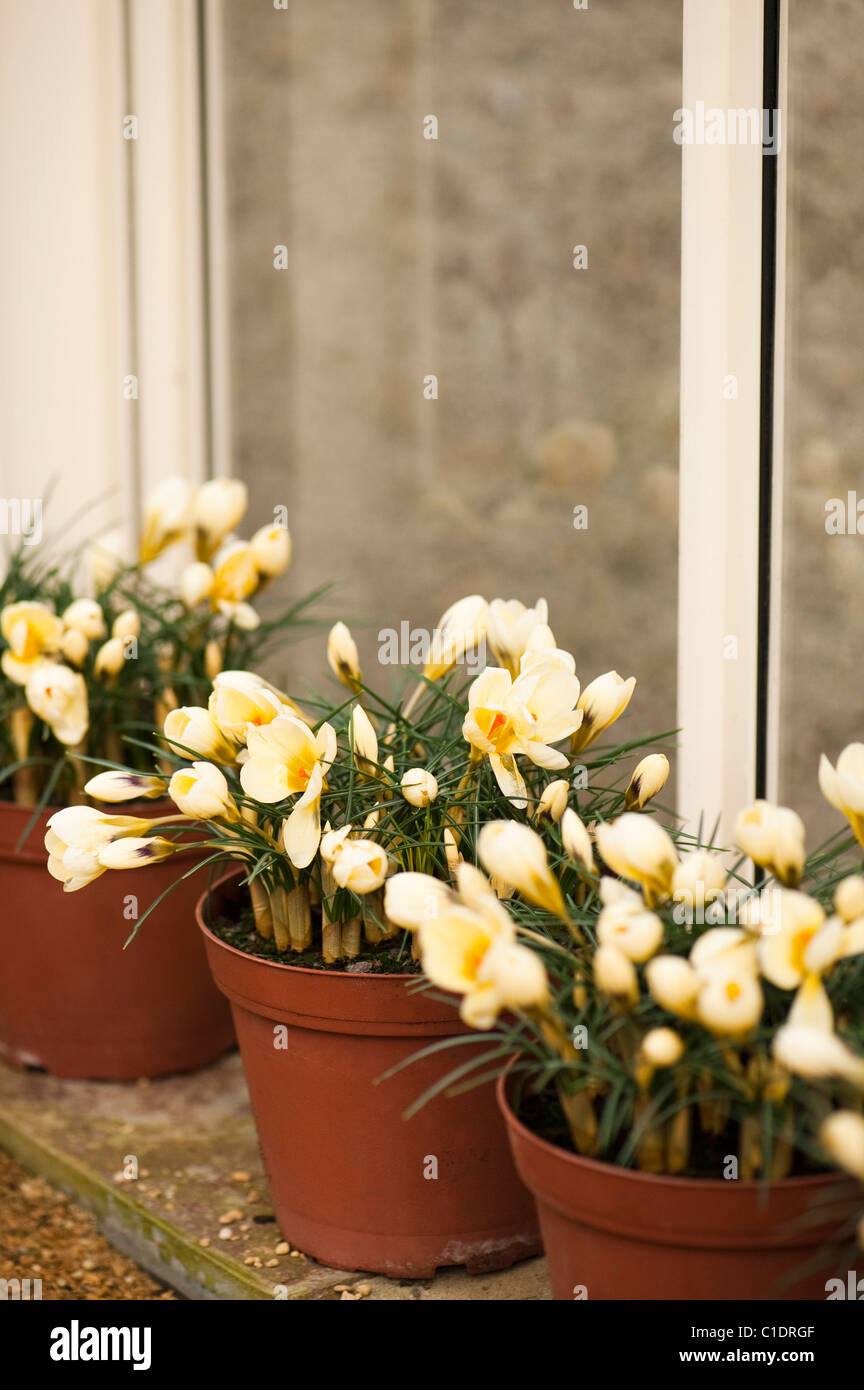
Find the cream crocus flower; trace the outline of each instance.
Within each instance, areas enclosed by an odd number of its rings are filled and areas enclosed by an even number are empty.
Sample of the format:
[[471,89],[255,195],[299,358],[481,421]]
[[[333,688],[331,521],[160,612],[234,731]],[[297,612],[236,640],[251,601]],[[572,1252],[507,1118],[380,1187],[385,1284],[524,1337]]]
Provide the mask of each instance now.
[[255,800],[269,804],[278,803],[293,795],[303,795],[309,790],[315,771],[326,772],[336,757],[336,735],[330,723],[323,723],[317,734],[293,715],[281,714],[260,727],[249,726],[246,733],[248,758],[241,768],[241,781],[244,791]]
[[293,865],[298,868],[306,868],[316,856],[321,836],[320,803],[326,771],[336,756],[336,735],[331,725],[323,723],[316,735],[298,718],[283,714],[261,728],[249,727],[247,734],[248,759],[241,768],[241,783],[246,794],[256,800],[271,804],[283,801],[290,795],[299,796],[282,827],[283,844]]
[[469,708],[463,724],[463,736],[478,752],[488,757],[499,787],[515,806],[523,807],[528,803],[525,784],[515,761],[517,755],[527,756],[535,765],[550,769],[562,769],[568,766],[567,756],[550,746],[569,736],[581,721],[582,715],[575,707],[580,691],[573,657],[568,653],[556,649],[538,653],[527,652],[522,658],[520,675],[514,681],[508,670],[489,666],[471,685],[468,698]]
[[363,707],[358,704],[352,710],[349,723],[349,734],[350,744],[358,770],[367,775],[373,775],[378,765],[378,742],[374,727]]
[[805,829],[800,817],[791,809],[776,806],[764,800],[759,800],[738,815],[734,835],[737,846],[758,865],[767,869],[787,887],[796,887],[803,875],[805,859]]
[[596,842],[604,861],[613,872],[640,884],[649,907],[670,897],[674,872],[678,865],[678,858],[674,843],[666,831],[649,816],[643,816],[635,812],[628,812],[613,822],[598,825],[596,832]]
[[859,843],[864,847],[864,743],[851,743],[840,754],[835,768],[824,754],[820,758],[819,773],[820,789],[830,804],[846,816]]
[[180,576],[179,585],[180,596],[185,606],[190,610],[194,608],[200,603],[210,598],[213,593],[215,582],[215,577],[212,567],[204,561],[196,561],[185,566]]
[[837,1078],[845,1080],[864,1089],[864,1059],[854,1053],[836,1034],[821,1027],[787,1024],[780,1028],[773,1040],[772,1051],[774,1058],[792,1073],[814,1080]]
[[428,656],[424,668],[424,676],[430,680],[438,680],[485,639],[488,616],[488,603],[482,596],[475,594],[459,600],[445,611],[432,635]]
[[559,883],[548,863],[546,848],[541,837],[529,827],[514,821],[499,820],[486,823],[481,829],[477,841],[478,857],[489,874],[517,891],[528,901],[567,921],[568,915]]
[[548,984],[542,962],[534,952],[516,943],[514,924],[503,909],[491,907],[495,896],[490,893],[479,911],[468,906],[443,904],[437,916],[420,924],[420,940],[423,968],[429,979],[443,989],[462,995],[461,1016],[469,1026],[480,1029],[491,1028],[502,1008],[525,1009],[542,1006],[548,998]]
[[386,851],[382,846],[367,838],[345,838],[339,851],[332,860],[333,877],[338,886],[362,896],[375,891],[382,886],[388,874],[389,863]]
[[236,744],[245,743],[250,728],[260,728],[269,724],[280,715],[286,714],[296,718],[294,710],[285,703],[280,696],[267,686],[250,684],[240,678],[242,673],[222,672],[216,676],[213,689],[208,701],[208,712],[211,719],[226,738]]
[[404,799],[416,808],[421,809],[427,806],[437,798],[439,789],[437,780],[431,772],[422,768],[411,768],[406,771],[401,778],[400,787]]
[[240,820],[240,813],[230,792],[226,778],[220,768],[209,762],[196,761],[188,768],[179,769],[171,777],[168,789],[168,794],[184,815],[201,820],[222,820],[232,824]]
[[220,727],[206,708],[194,706],[172,709],[165,718],[163,732],[175,752],[188,760],[202,759],[225,764],[234,763],[236,756],[236,749],[225,737]]
[[95,600],[83,598],[74,601],[63,611],[62,620],[66,629],[80,632],[90,641],[102,639],[107,636],[107,628],[102,608]]
[[260,581],[253,551],[248,543],[238,541],[224,546],[213,561],[213,585],[210,596],[212,604],[231,617],[235,606],[240,604],[257,590]]
[[570,859],[579,864],[592,874],[596,872],[591,836],[581,819],[573,809],[568,807],[563,813],[560,822],[560,828],[563,848]]
[[386,880],[384,902],[384,911],[389,920],[399,927],[416,931],[423,923],[436,919],[442,908],[456,906],[457,898],[449,887],[433,876],[413,871],[397,872]]
[[143,529],[139,546],[139,559],[142,564],[149,563],[168,547],[186,536],[192,523],[194,495],[192,486],[187,480],[180,477],[170,477],[157,486],[147,499]]
[[[539,598],[533,608],[528,608],[518,600],[493,599],[488,607],[486,637],[498,665],[508,670],[514,679],[518,674],[522,657],[529,648],[529,641],[536,627],[548,627],[548,607],[545,599]],[[555,647],[554,638],[549,645]]]
[[362,671],[360,666],[358,649],[350,630],[344,622],[340,621],[332,626],[328,636],[327,649],[327,659],[331,670],[336,677],[351,690],[358,691],[362,684]]
[[669,775],[670,767],[668,759],[662,754],[654,753],[641,760],[634,770],[625,793],[625,805],[627,810],[642,809],[665,785]]
[[632,960],[618,946],[605,944],[598,947],[593,957],[593,971],[595,983],[599,991],[607,997],[612,1007],[619,1011],[628,1011],[639,1002],[639,987],[637,974]]
[[860,1113],[850,1110],[836,1110],[821,1125],[818,1136],[820,1143],[833,1162],[864,1184],[864,1118]]
[[78,891],[103,873],[107,866],[100,862],[99,855],[108,844],[119,837],[138,834],[149,827],[150,821],[134,817],[109,816],[95,808],[86,806],[71,806],[54,813],[48,821],[44,842],[49,855],[47,868],[50,874],[63,884],[65,892]]
[[632,697],[636,682],[635,676],[624,680],[616,671],[610,671],[596,678],[585,688],[577,705],[584,717],[572,736],[571,751],[577,752],[589,746],[624,712]]
[[157,799],[164,796],[167,790],[167,781],[159,776],[135,773],[124,769],[107,771],[96,775],[86,783],[84,789],[87,794],[96,799],[109,803],[118,803],[148,799]]
[[547,818],[554,823],[559,823],[566,810],[570,788],[568,782],[564,779],[555,779],[547,784],[542,793],[534,813],[534,819],[539,822]]
[[25,687],[26,700],[33,712],[47,724],[60,742],[72,748],[84,739],[89,726],[89,710],[86,684],[81,674],[62,664],[37,664]]
[[274,578],[284,572],[289,566],[292,553],[292,544],[290,534],[286,527],[272,524],[263,526],[256,531],[249,542],[259,576],[266,579]]
[[781,891],[772,896],[770,913],[763,911],[757,949],[760,968],[764,976],[779,988],[788,990],[799,987],[807,973],[827,969],[834,961],[826,956],[823,948],[826,943],[820,937],[826,922],[825,914],[819,903],[807,895],[796,891]]
[[605,878],[601,880],[599,893],[603,904],[596,926],[597,938],[601,946],[613,946],[622,951],[632,962],[641,963],[656,953],[663,941],[663,924],[659,917],[647,909],[641,896],[617,880]]
[[672,900],[698,910],[703,909],[708,903],[718,900],[723,894],[728,876],[727,870],[719,856],[707,850],[699,849],[683,854],[672,876]]
[[196,554],[199,561],[209,561],[223,540],[239,523],[245,513],[247,505],[247,490],[245,484],[236,479],[218,478],[210,480],[199,487],[194,496],[193,513],[196,541]]
[[98,852],[98,859],[102,868],[117,870],[124,870],[145,867],[151,864],[160,862],[177,852],[178,845],[160,836],[138,837],[129,836],[111,841]]
[[702,981],[688,961],[681,957],[673,955],[663,955],[652,958],[646,966],[646,978],[651,995],[661,1007],[687,1021],[694,1021],[696,1017],[696,1005]]
[[23,601],[6,605],[0,614],[0,631],[7,645],[0,660],[4,674],[15,684],[25,686],[38,665],[58,651],[63,637],[63,622],[47,605],[36,601]]
[[703,977],[697,1000],[697,1014],[699,1022],[712,1033],[721,1037],[741,1037],[752,1031],[760,1020],[764,1006],[764,999],[760,985],[745,950],[732,950],[714,959],[712,966]]

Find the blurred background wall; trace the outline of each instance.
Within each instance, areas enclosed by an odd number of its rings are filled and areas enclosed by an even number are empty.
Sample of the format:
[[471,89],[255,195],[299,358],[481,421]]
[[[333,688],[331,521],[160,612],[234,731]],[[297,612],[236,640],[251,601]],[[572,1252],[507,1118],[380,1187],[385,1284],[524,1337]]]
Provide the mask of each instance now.
[[[496,0],[379,0],[360,11],[348,0],[324,0],[283,10],[225,0],[224,25],[228,255],[236,465],[254,486],[259,518],[284,501],[294,522],[298,586],[334,580],[333,606],[356,625],[368,662],[378,629],[405,620],[429,628],[452,600],[467,592],[548,601],[558,642],[574,651],[583,681],[612,667],[640,678],[627,729],[655,733],[675,727],[680,151],[671,138],[671,116],[681,98],[681,4],[647,5],[628,0],[578,13],[553,0],[503,6]],[[437,376],[438,399],[424,399],[424,378]],[[573,268],[575,245],[586,246],[587,269]],[[423,138],[427,115],[437,117],[437,140]],[[574,529],[575,507],[587,507],[587,529]],[[284,270],[273,269],[276,245],[285,246]]]

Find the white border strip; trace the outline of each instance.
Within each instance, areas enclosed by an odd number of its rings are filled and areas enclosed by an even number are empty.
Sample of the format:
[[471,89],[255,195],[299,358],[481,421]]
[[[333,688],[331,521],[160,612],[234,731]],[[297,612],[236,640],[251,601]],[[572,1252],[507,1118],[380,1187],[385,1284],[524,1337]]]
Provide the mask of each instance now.
[[[679,538],[678,723],[681,729],[678,763],[678,810],[691,827],[704,811],[707,829],[720,817],[719,842],[728,843],[733,815],[753,797],[755,782],[759,455],[762,152],[760,144],[683,144],[682,150],[681,414]],[[723,112],[762,107],[762,0],[684,0],[683,109],[696,112],[699,102]]]

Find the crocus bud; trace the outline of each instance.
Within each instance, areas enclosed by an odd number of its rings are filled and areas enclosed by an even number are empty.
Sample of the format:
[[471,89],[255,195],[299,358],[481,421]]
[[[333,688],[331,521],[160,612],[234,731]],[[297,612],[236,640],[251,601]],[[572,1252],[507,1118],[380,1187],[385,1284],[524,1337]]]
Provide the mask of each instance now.
[[[542,625],[547,625],[548,611],[547,600],[540,598],[534,608],[528,608],[519,600],[493,599],[488,607],[486,636],[497,664],[508,669],[514,678],[519,674],[521,657],[528,648],[528,643],[534,629]],[[550,646],[555,647],[554,638]]]
[[652,1068],[664,1068],[674,1066],[684,1054],[684,1042],[680,1035],[673,1029],[666,1027],[659,1027],[650,1030],[644,1036],[641,1046],[641,1054]]
[[166,779],[153,775],[140,774],[125,770],[111,770],[96,775],[86,783],[84,789],[86,793],[95,799],[110,803],[116,803],[146,799],[156,799],[165,795],[167,788]]
[[563,846],[567,856],[593,874],[596,868],[590,834],[579,816],[573,809],[568,807],[563,813],[560,822],[560,827]]
[[78,599],[68,606],[61,616],[66,628],[80,632],[89,640],[97,640],[107,635],[107,628],[101,607],[94,599]]
[[654,753],[645,757],[635,768],[625,793],[625,805],[627,810],[642,809],[664,786],[669,776],[670,766],[666,755]]
[[759,799],[740,813],[736,821],[734,837],[738,847],[758,865],[767,869],[786,886],[794,888],[802,879],[805,861],[805,829],[801,818],[793,811]]
[[461,599],[449,607],[442,616],[433,634],[427,659],[424,668],[424,676],[430,680],[438,680],[469,652],[473,650],[485,637],[488,617],[488,603],[481,595],[474,594]]
[[123,611],[116,617],[112,625],[112,637],[122,640],[139,637],[141,628],[140,617],[137,611],[131,608]]
[[117,676],[122,669],[126,658],[125,642],[121,638],[111,637],[97,651],[94,663],[94,674],[97,679],[108,681]]
[[590,745],[623,713],[630,701],[636,682],[635,676],[624,680],[616,671],[610,671],[598,677],[584,689],[576,707],[583,711],[583,721],[571,738],[571,750],[576,753]]
[[528,901],[567,921],[567,914],[560,885],[549,867],[545,845],[539,835],[527,826],[515,821],[499,821],[485,823],[478,836],[478,855],[483,866],[491,876],[514,888]]
[[99,851],[97,856],[100,864],[103,868],[119,870],[144,867],[150,864],[160,862],[175,853],[178,848],[177,844],[162,837],[124,837],[113,840]]
[[546,785],[538,802],[535,812],[535,820],[539,822],[546,818],[558,824],[566,809],[569,792],[569,783],[564,779],[556,779]]
[[208,710],[200,707],[182,707],[169,712],[165,719],[163,731],[165,736],[179,755],[190,760],[196,757],[228,764],[235,760],[235,751]]
[[864,1184],[864,1119],[858,1112],[850,1110],[838,1110],[828,1116],[821,1126],[819,1132],[819,1141],[834,1163]]
[[362,683],[362,672],[360,667],[358,649],[349,629],[344,622],[339,621],[332,627],[328,636],[327,651],[328,664],[333,673],[350,689],[358,691]]
[[696,1003],[701,983],[699,976],[687,960],[675,955],[655,956],[646,966],[646,978],[651,995],[661,1007],[681,1018],[692,1021],[696,1016]]
[[221,542],[235,527],[243,517],[247,504],[247,490],[245,484],[236,479],[219,478],[210,480],[199,487],[194,498],[194,521],[196,536],[196,552],[198,560],[207,561],[212,557]]
[[668,898],[678,858],[674,844],[667,832],[653,818],[627,812],[615,821],[597,826],[596,841],[605,863],[616,873],[641,885],[649,906]]
[[378,763],[378,747],[376,734],[370,719],[359,704],[353,707],[349,726],[350,742],[356,762],[361,771],[368,774],[373,773]]
[[213,560],[214,583],[211,598],[217,606],[226,603],[232,605],[240,604],[254,593],[260,581],[251,547],[246,543],[238,541],[224,546]]
[[169,784],[169,795],[183,814],[198,819],[208,820],[221,819],[236,823],[240,818],[236,804],[230,794],[227,781],[220,769],[209,762],[193,762],[191,767],[181,769],[174,773]]
[[333,877],[338,885],[360,895],[368,894],[381,887],[387,876],[389,866],[387,854],[383,847],[368,839],[346,839],[332,866]]
[[64,631],[60,646],[60,651],[65,660],[77,667],[81,667],[86,660],[89,650],[89,642],[83,632],[76,628],[71,628]]
[[268,578],[276,577],[287,569],[291,559],[292,547],[290,534],[286,527],[272,524],[261,527],[254,534],[250,541],[250,546],[259,575]]
[[209,598],[214,588],[215,578],[212,568],[209,564],[200,561],[191,563],[184,568],[181,574],[179,583],[180,595],[185,606],[189,609],[196,607],[199,603]]
[[639,999],[639,990],[638,979],[633,961],[615,946],[601,945],[596,950],[593,961],[593,970],[595,983],[599,991],[607,996],[611,1005],[618,1010],[626,1011],[635,1006]]
[[834,905],[838,914],[845,923],[849,924],[864,916],[864,878],[859,874],[852,874],[843,879],[837,886],[834,893]]
[[644,962],[657,951],[663,941],[663,923],[657,915],[647,910],[639,895],[627,889],[616,880],[604,879],[601,884],[601,895],[605,904],[600,913],[597,922],[597,938],[601,945],[614,946],[635,962]]
[[852,743],[843,749],[834,768],[825,755],[821,757],[818,774],[820,789],[830,804],[846,816],[859,843],[864,847],[864,743]]
[[212,683],[221,672],[223,667],[223,651],[221,643],[213,637],[205,645],[204,661],[205,673]]
[[402,777],[400,785],[404,799],[417,808],[424,808],[437,798],[439,788],[436,778],[429,772],[421,768],[413,768],[406,771]]
[[720,857],[706,850],[698,849],[684,854],[675,869],[672,880],[672,897],[674,902],[685,904],[688,908],[703,909],[710,902],[722,895],[728,875]]
[[139,549],[140,563],[145,564],[153,560],[165,549],[185,536],[191,523],[193,506],[193,492],[191,484],[182,477],[172,477],[165,480],[150,494],[145,507],[145,517]]

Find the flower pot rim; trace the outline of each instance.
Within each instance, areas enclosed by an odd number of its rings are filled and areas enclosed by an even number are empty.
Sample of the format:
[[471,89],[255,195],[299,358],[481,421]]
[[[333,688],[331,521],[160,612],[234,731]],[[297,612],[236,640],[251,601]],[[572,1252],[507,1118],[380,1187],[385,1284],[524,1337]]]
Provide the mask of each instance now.
[[288,970],[295,974],[325,978],[372,981],[386,980],[395,982],[425,981],[426,977],[421,973],[373,972],[338,970],[296,965],[275,961],[243,951],[225,942],[213,932],[204,920],[205,899],[213,892],[232,879],[240,880],[243,870],[235,868],[229,870],[211,883],[202,893],[198,901],[199,915],[199,926],[203,933],[222,950],[261,966],[278,970]]
[[[729,1191],[730,1183],[726,1179],[681,1177],[669,1174],[653,1174],[569,1152],[541,1137],[525,1125],[512,1108],[508,1092],[513,1080],[513,1069],[520,1057],[513,1058],[496,1082],[496,1096],[506,1123],[516,1131],[522,1140],[540,1153],[570,1166],[577,1171],[586,1169],[600,1176],[605,1175],[646,1187],[658,1187],[689,1192]],[[843,1175],[834,1170],[826,1169],[825,1173],[785,1178],[769,1182],[758,1179],[736,1179],[734,1185],[736,1192],[755,1192],[773,1189],[787,1191],[817,1189],[828,1181],[840,1179]]]

